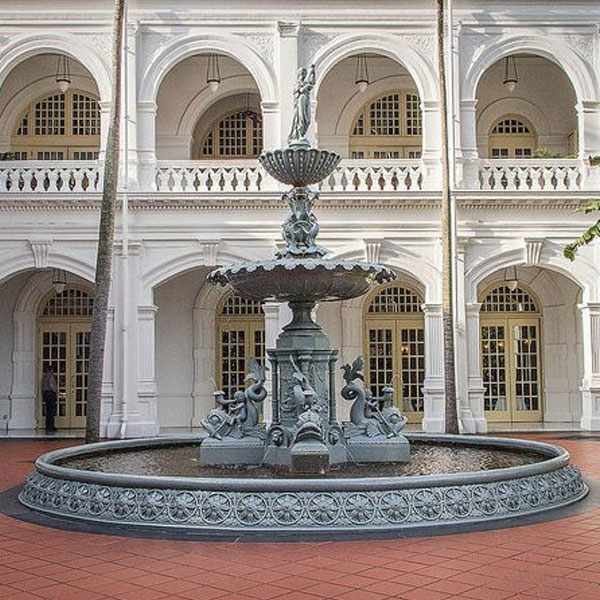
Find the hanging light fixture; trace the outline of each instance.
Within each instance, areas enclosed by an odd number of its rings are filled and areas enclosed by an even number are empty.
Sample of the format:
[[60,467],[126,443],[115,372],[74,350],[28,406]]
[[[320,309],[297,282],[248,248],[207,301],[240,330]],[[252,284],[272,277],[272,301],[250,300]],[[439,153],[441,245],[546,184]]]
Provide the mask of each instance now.
[[65,271],[58,269],[53,269],[52,284],[53,288],[57,294],[61,294],[65,289],[67,284]]
[[512,293],[516,290],[518,286],[518,275],[516,266],[512,266],[512,270],[509,274],[509,270],[511,267],[507,267],[504,272],[504,283]]
[[361,93],[365,92],[370,83],[369,78],[368,71],[367,58],[366,54],[359,54],[357,57],[355,77],[355,84],[358,88]]
[[61,92],[65,93],[69,87],[71,83],[71,75],[70,58],[67,56],[62,54],[58,56],[57,68],[55,80],[58,85]]
[[503,83],[511,94],[513,92],[518,82],[516,63],[515,56],[511,55],[506,57],[505,62],[505,70]]
[[221,78],[218,58],[217,54],[212,53],[208,55],[208,61],[206,81],[210,89],[213,93],[217,91],[221,82]]

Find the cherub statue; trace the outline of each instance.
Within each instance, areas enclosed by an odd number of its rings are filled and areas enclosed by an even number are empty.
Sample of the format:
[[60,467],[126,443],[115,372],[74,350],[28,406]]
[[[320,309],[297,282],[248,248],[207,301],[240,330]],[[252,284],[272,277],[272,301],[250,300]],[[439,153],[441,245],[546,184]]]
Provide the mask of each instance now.
[[[393,406],[393,387],[384,387],[382,397],[375,397],[370,390],[356,384],[355,379],[365,380],[361,372],[364,367],[364,359],[359,355],[352,364],[342,365],[343,377],[346,383],[340,392],[343,398],[354,402],[351,408],[350,415],[352,426],[349,431],[350,436],[365,435],[372,437],[378,435],[384,435],[388,437],[397,437],[406,424],[406,418],[398,409]],[[381,402],[384,406],[383,410],[379,409]]]
[[245,436],[256,437],[261,437],[263,433],[259,426],[259,413],[256,403],[262,402],[267,397],[267,391],[264,385],[266,378],[266,369],[253,358],[248,363],[249,372],[244,381],[252,380],[254,382],[244,391],[239,390],[233,393],[233,398],[229,399],[225,397],[225,393],[221,390],[216,391],[213,395],[219,407],[211,410],[202,421],[202,425],[211,437],[218,439],[225,437],[241,438]]
[[315,83],[315,66],[311,65],[310,69],[302,68],[298,71],[297,83],[294,92],[294,115],[290,133],[288,137],[288,142],[290,146],[310,146],[310,144],[306,139],[306,134],[312,120],[310,95]]

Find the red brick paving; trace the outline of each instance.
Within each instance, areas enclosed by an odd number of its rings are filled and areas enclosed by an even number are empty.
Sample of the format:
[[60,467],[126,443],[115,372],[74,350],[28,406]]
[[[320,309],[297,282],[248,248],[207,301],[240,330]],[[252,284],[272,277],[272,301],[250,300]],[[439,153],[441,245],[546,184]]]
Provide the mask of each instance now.
[[[507,529],[427,538],[352,542],[279,543],[256,544],[135,539],[60,531],[26,523],[0,515],[0,600],[325,600],[383,600],[392,598],[403,600],[600,600],[600,508],[558,521]],[[33,468],[32,460],[43,452],[77,443],[73,441],[27,441],[0,441],[0,490],[18,484]],[[597,442],[560,440],[586,475],[600,480],[600,446]]]

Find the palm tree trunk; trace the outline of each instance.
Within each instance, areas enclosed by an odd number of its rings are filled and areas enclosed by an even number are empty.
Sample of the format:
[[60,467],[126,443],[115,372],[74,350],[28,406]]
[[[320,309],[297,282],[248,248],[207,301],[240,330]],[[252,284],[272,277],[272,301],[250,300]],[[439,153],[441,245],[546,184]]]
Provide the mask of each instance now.
[[445,414],[445,433],[459,433],[457,406],[454,337],[454,300],[453,279],[455,266],[452,239],[450,176],[447,88],[446,81],[445,50],[445,0],[437,0],[438,73],[441,118],[442,180],[442,308],[444,347]]
[[107,323],[108,303],[111,285],[115,220],[115,211],[117,196],[119,167],[121,108],[121,83],[125,0],[115,0],[114,28],[112,54],[113,64],[112,105],[110,123],[107,140],[104,170],[102,202],[101,207],[95,277],[94,304],[90,345],[90,353],[87,400],[86,443],[95,442],[100,439],[100,427],[103,373]]

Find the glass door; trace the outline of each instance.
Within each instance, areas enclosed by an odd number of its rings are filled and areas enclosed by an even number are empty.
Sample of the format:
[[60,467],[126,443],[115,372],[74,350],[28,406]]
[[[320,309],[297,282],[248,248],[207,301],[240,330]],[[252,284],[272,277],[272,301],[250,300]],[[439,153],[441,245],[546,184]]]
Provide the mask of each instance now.
[[42,399],[41,382],[44,369],[47,365],[53,365],[57,388],[57,412],[55,424],[58,429],[85,428],[85,423],[87,400],[87,379],[89,364],[89,349],[90,323],[71,323],[65,322],[59,323],[45,322],[39,324],[39,334],[40,338],[38,368],[38,426],[43,427],[45,423],[45,410]]

